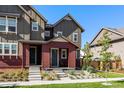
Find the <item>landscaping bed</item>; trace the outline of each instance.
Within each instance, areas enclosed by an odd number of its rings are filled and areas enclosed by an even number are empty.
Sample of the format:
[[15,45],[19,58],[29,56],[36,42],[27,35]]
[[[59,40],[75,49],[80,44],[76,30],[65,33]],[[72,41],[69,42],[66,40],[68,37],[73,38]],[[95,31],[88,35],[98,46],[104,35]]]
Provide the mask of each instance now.
[[4,69],[0,70],[0,81],[3,82],[9,82],[12,81],[10,82],[19,81],[28,81],[28,69]]

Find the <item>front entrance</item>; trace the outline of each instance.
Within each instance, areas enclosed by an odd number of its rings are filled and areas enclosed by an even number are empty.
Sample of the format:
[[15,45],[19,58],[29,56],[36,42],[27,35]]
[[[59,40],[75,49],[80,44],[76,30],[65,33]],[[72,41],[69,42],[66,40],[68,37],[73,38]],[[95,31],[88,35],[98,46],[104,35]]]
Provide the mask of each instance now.
[[59,65],[59,49],[55,48],[52,48],[51,51],[51,66],[54,67],[58,67]]
[[30,47],[30,65],[37,65],[37,47]]

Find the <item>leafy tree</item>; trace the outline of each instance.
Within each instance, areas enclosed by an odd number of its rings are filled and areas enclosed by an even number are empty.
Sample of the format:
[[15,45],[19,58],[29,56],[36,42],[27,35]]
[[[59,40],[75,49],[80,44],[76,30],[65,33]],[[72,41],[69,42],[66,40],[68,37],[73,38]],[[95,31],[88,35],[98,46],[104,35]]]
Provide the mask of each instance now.
[[97,42],[101,45],[100,58],[101,62],[103,62],[104,69],[107,70],[109,69],[109,65],[112,57],[112,53],[107,50],[111,47],[110,41],[112,40],[109,38],[109,36],[108,32],[106,32],[102,35],[104,36]]
[[86,44],[85,44],[83,49],[81,50],[83,50],[85,55],[83,59],[83,62],[86,62],[84,64],[87,69],[88,65],[89,67],[92,60],[93,55],[90,49],[90,45],[87,41]]

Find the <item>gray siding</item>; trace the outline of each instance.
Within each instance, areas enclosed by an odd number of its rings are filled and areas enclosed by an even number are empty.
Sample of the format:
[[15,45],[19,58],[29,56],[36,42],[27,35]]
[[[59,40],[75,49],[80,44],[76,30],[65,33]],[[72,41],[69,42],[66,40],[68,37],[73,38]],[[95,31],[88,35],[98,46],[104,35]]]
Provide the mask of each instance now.
[[2,6],[1,4],[0,8],[0,12],[7,13],[16,13],[21,15],[19,19],[18,17],[17,23],[18,21],[17,26],[17,33],[19,34],[15,35],[17,34],[13,34],[7,33],[9,34],[1,33],[0,34],[0,41],[3,42],[17,42],[17,40],[29,40],[30,38],[30,20],[29,16],[26,15],[18,6],[14,5],[4,5]]
[[31,30],[31,37],[30,35],[31,40],[43,40],[42,36],[41,38],[41,33],[44,31],[45,27],[45,23],[43,19],[33,10],[28,6],[26,5],[25,7],[23,4],[23,6],[32,17],[34,21],[38,22],[39,26],[39,31],[32,31],[32,27]]
[[56,33],[58,31],[62,31],[64,36],[70,40],[72,41],[73,32],[77,32],[79,36],[79,38],[77,39],[79,39],[77,43],[75,43],[79,46],[81,46],[81,30],[77,24],[72,20],[64,20],[62,21],[54,27],[54,33]]

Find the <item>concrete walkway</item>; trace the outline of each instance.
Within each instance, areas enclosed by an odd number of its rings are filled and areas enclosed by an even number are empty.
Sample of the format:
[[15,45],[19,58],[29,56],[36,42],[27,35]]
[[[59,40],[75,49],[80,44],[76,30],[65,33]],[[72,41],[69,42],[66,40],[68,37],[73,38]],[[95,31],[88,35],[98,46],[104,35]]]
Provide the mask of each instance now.
[[[63,80],[59,80],[49,81],[41,81],[43,80],[39,81],[41,82],[37,81],[23,82],[0,82],[0,87],[9,86],[20,86],[33,85],[37,85],[50,84],[60,84],[73,83],[80,83],[93,82],[101,82],[106,81],[106,79],[104,78],[99,78],[97,79],[89,79],[75,80],[65,80],[67,79]],[[119,81],[124,80],[124,78],[108,78],[107,80],[110,81]]]

